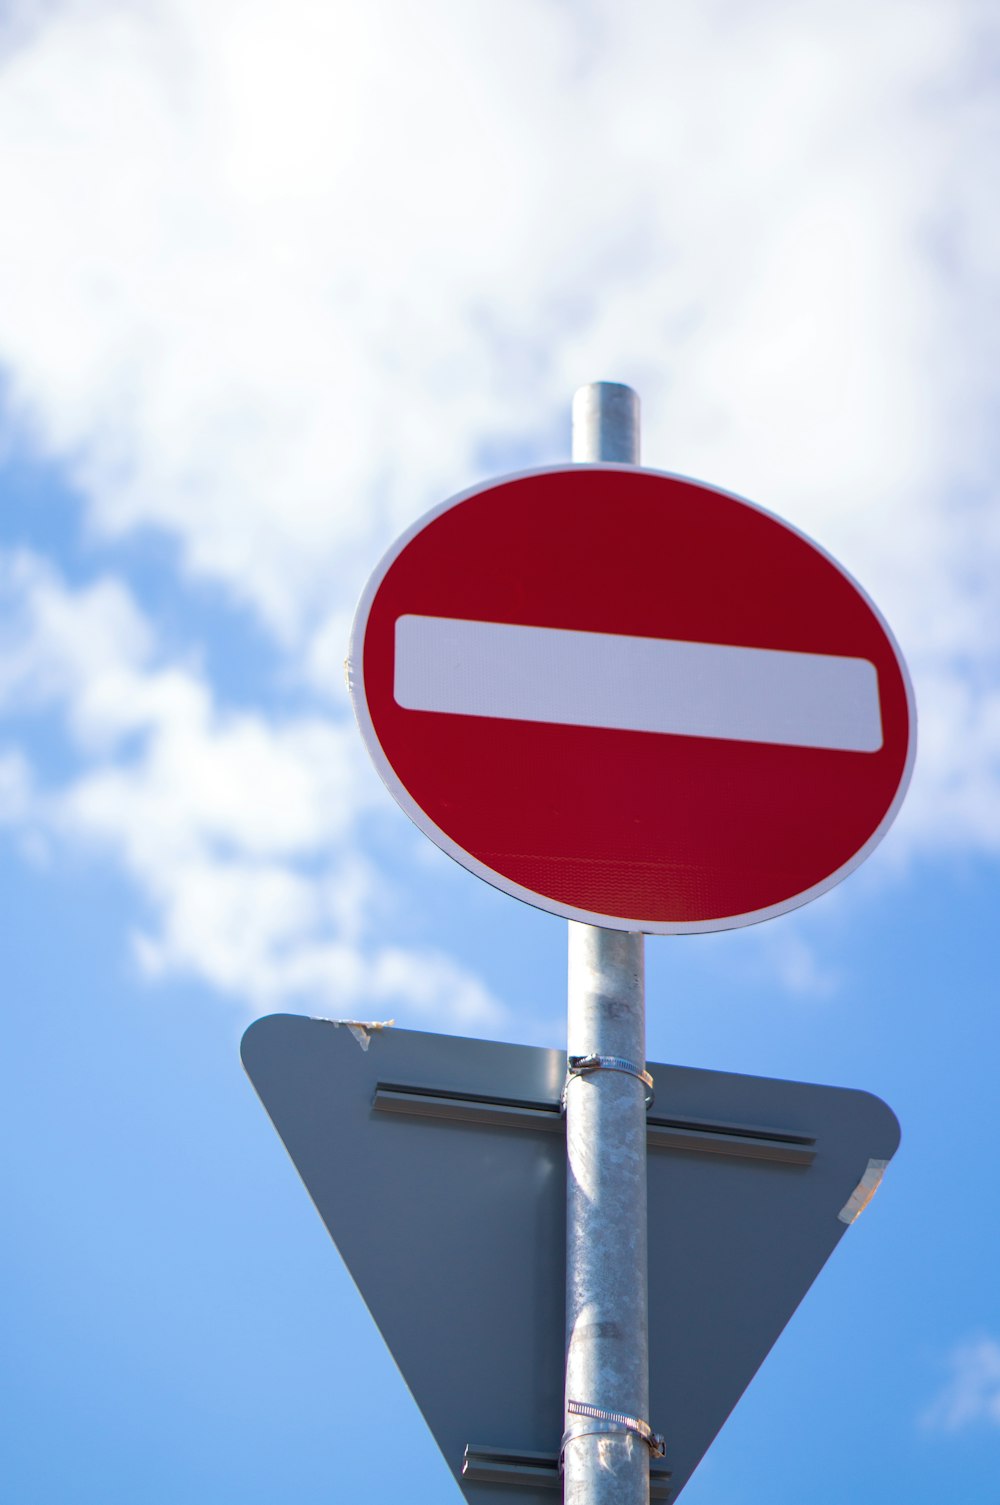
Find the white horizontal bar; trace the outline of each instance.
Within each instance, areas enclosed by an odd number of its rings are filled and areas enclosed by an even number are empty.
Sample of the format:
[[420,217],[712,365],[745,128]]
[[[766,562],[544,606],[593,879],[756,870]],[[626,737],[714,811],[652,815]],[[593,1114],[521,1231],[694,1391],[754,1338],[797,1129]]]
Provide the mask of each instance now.
[[883,745],[876,667],[867,659],[404,614],[396,622],[394,696],[400,707],[419,711],[872,753]]

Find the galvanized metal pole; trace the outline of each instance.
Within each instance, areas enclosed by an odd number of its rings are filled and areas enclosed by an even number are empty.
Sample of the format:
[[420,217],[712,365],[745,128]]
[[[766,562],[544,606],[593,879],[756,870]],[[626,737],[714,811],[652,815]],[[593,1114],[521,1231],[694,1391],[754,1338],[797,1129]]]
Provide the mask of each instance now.
[[[646,1152],[646,1086],[626,1065],[645,1070],[644,936],[571,922],[569,928],[568,1057],[604,1059],[605,1065],[587,1067],[569,1078],[566,1094],[567,1166],[567,1347],[563,1465],[565,1505],[649,1505],[649,1452],[646,1442],[621,1419],[649,1423],[648,1364]],[[595,382],[576,391],[573,402],[573,460],[639,463],[639,399],[628,386]]]

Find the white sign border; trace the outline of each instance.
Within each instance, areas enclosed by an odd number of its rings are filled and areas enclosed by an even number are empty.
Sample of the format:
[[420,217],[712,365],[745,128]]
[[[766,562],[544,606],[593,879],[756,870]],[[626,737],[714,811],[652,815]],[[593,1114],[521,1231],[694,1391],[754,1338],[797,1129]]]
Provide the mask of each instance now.
[[[353,621],[346,664],[348,687],[362,738],[383,783],[399,805],[421,831],[458,864],[496,888],[536,908],[581,923],[624,932],[650,934],[693,934],[718,932],[753,925],[800,908],[835,887],[871,854],[895,820],[910,783],[916,754],[916,704],[909,673],[898,644],[882,613],[853,576],[827,551],[811,537],[770,510],[728,490],[675,473],[624,464],[603,462],[558,464],[511,473],[478,484],[442,502],[418,518],[386,551],[365,585]],[[430,819],[396,774],[378,739],[368,705],[363,675],[363,648],[371,606],[389,570],[411,541],[441,515],[475,497],[508,484],[549,475],[578,473],[582,471],[640,474],[676,481],[737,502],[765,516],[805,542],[839,572],[864,600],[889,640],[900,671],[906,696],[909,726],[907,756],[893,800],[875,831],[850,859],[821,882],[777,904],[746,913],[693,922],[634,920],[575,908],[521,886],[471,855]]]

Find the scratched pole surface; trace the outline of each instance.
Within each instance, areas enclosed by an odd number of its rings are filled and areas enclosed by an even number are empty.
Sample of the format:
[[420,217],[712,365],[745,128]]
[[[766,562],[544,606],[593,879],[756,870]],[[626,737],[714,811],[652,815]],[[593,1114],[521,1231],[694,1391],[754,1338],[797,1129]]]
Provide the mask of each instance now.
[[[564,1499],[567,1505],[649,1505],[649,1449],[636,1434],[572,1414],[570,1401],[649,1421],[646,1174],[646,1088],[634,1075],[605,1068],[573,1078],[566,1093],[567,1156],[567,1331]],[[570,922],[569,929],[568,1055],[618,1057],[645,1068],[644,936]],[[576,391],[573,404],[573,460],[639,463],[639,400],[630,387],[595,382]]]

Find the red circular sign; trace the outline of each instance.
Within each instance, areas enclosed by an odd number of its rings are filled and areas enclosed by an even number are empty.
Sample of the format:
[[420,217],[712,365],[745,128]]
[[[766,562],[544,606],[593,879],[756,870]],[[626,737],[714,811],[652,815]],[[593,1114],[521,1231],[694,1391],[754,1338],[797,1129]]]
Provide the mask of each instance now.
[[913,696],[901,655],[874,605],[838,564],[803,534],[751,503],[703,484],[653,471],[617,465],[576,465],[529,472],[489,483],[448,501],[420,520],[390,549],[369,582],[356,615],[349,660],[352,695],[363,736],[386,785],[418,826],[457,861],[503,890],[542,908],[591,924],[656,933],[716,930],[751,923],[791,909],[828,889],[867,857],[894,818],[908,783],[914,752]]

